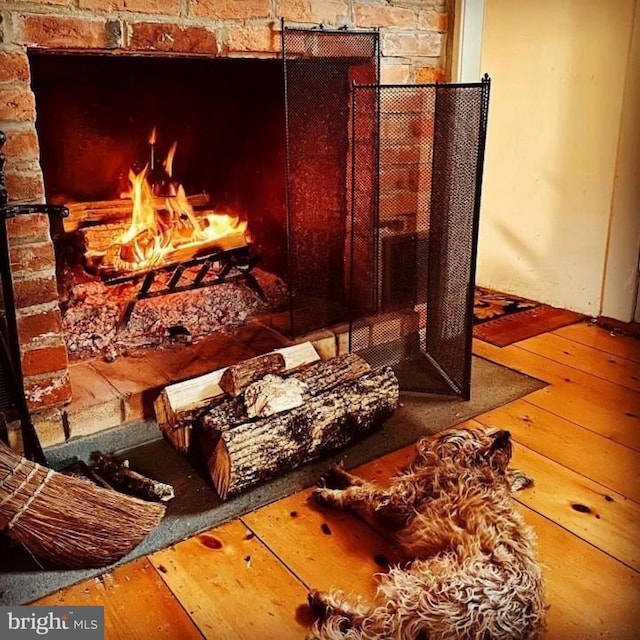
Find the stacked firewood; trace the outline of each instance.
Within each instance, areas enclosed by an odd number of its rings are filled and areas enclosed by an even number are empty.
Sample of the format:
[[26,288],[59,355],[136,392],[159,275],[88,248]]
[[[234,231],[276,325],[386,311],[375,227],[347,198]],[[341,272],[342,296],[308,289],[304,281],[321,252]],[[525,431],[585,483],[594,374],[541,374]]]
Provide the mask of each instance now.
[[168,440],[180,451],[204,459],[215,488],[222,499],[278,476],[358,440],[384,423],[395,411],[398,399],[398,382],[390,367],[372,370],[368,363],[355,354],[342,355],[322,361],[308,342],[244,361],[222,370],[166,388],[155,403],[158,422]]

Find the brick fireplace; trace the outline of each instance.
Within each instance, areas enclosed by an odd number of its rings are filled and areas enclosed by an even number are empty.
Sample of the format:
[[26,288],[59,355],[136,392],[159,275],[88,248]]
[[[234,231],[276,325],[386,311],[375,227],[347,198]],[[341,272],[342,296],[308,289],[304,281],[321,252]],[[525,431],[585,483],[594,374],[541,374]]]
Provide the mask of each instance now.
[[[7,134],[5,175],[11,202],[46,202],[52,195],[46,192],[43,174],[46,153],[36,129],[37,111],[33,83],[35,75],[46,77],[47,54],[95,54],[111,58],[135,56],[141,64],[156,57],[165,60],[224,61],[239,68],[247,59],[273,66],[281,54],[280,19],[305,28],[321,24],[331,28],[380,29],[380,78],[383,83],[425,83],[444,79],[447,20],[447,2],[355,0],[223,0],[47,0],[38,4],[8,1],[2,7],[3,30],[0,51],[0,129]],[[90,425],[69,418],[69,401],[85,393],[80,382],[88,371],[77,373],[74,383],[62,327],[51,222],[46,214],[36,213],[18,216],[7,221],[10,244],[25,391],[42,443],[46,446],[98,429],[142,417],[142,408],[121,392],[101,413],[93,414]],[[343,334],[316,333],[316,339],[328,343],[344,340]],[[397,180],[390,188],[398,189]]]

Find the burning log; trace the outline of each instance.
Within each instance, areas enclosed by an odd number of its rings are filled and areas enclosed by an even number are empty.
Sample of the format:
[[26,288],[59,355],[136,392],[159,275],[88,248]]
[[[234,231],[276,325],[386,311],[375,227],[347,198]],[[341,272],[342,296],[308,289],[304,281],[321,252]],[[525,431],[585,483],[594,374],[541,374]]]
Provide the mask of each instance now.
[[214,239],[198,242],[187,242],[183,245],[168,249],[159,254],[157,264],[152,257],[150,262],[144,259],[144,254],[151,254],[155,246],[155,240],[144,231],[136,235],[132,240],[122,243],[113,241],[124,231],[125,224],[117,223],[110,225],[101,225],[84,229],[77,232],[82,238],[86,248],[85,255],[89,271],[97,274],[104,280],[109,280],[129,273],[144,272],[156,267],[171,268],[191,259],[219,252],[220,253],[247,246],[247,242],[243,232],[236,232]]
[[[221,408],[222,421],[228,425],[228,419],[233,419],[234,411],[238,413],[236,421],[244,418],[246,412],[243,404],[226,396],[219,383],[227,368],[224,368],[166,387],[154,403],[156,418],[163,434],[176,450],[186,454],[189,450],[192,425],[198,416],[225,402],[225,407]],[[274,351],[284,358],[284,367],[281,372],[291,372],[320,359],[312,343],[306,342]]]
[[[132,202],[130,198],[123,198],[114,200],[76,203],[66,205],[69,210],[69,216],[63,219],[64,228],[65,232],[70,233],[82,228],[124,220],[131,219]],[[187,196],[187,203],[194,209],[206,208],[209,204],[209,197],[206,193]],[[154,197],[153,204],[158,211],[166,208],[166,198]]]
[[391,367],[368,372],[353,382],[335,387],[290,410],[253,421],[246,421],[216,432],[217,442],[209,436],[208,443],[203,433],[200,438],[211,478],[220,497],[224,499],[257,484],[271,479],[357,440],[384,423],[394,413],[398,400],[398,383]]

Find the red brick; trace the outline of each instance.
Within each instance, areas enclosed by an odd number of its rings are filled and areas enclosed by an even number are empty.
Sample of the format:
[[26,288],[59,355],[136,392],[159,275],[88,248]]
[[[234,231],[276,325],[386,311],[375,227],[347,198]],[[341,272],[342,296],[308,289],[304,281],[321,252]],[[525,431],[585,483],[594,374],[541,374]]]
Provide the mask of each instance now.
[[34,162],[39,160],[39,146],[37,134],[33,126],[27,129],[13,130],[9,127],[5,127],[4,131],[7,137],[3,152],[6,157],[17,163],[28,162]]
[[135,50],[167,51],[193,53],[199,53],[218,54],[218,47],[216,33],[203,27],[186,26],[164,23],[134,23],[130,25],[131,35],[128,48]]
[[381,165],[386,166],[409,164],[415,163],[420,161],[420,150],[418,145],[412,144],[407,144],[403,145],[392,145],[394,146],[382,145],[380,152],[380,159]]
[[17,319],[20,342],[24,345],[29,345],[43,338],[51,338],[62,334],[62,323],[60,310],[56,308],[44,312],[28,315],[19,314]]
[[346,2],[334,0],[278,0],[276,6],[277,17],[294,22],[335,25],[344,23],[347,17],[348,7]]
[[163,15],[178,15],[180,11],[180,0],[79,0],[79,8],[95,11],[127,11]]
[[52,275],[51,277],[37,277],[32,279],[22,280],[14,280],[14,291],[16,306],[19,310],[36,305],[50,303],[58,300],[58,294],[56,280]]
[[28,58],[24,52],[16,52],[0,51],[0,82],[29,82],[30,76]]
[[409,191],[391,191],[380,194],[380,220],[387,220],[396,216],[411,214],[415,213],[418,205],[418,193]]
[[273,31],[270,26],[266,25],[230,25],[227,29],[226,51],[231,52],[274,52],[279,51],[281,47],[279,34]]
[[40,172],[34,172],[12,171],[8,170],[5,172],[6,184],[11,202],[38,202],[43,201],[45,197],[43,179]]
[[29,89],[27,84],[22,88],[3,88],[0,92],[0,121],[21,122],[35,121],[35,101],[33,93]]
[[416,191],[418,187],[418,169],[409,165],[402,167],[397,167],[390,169],[382,169],[380,176],[380,187],[381,191],[397,189],[402,189]]
[[67,347],[63,344],[58,345],[29,350],[22,353],[22,370],[24,376],[33,376],[57,372],[66,369],[68,365]]
[[422,115],[413,122],[412,128],[412,132],[416,137],[429,139],[433,139],[434,135],[434,121],[433,117]]
[[414,11],[404,8],[384,6],[375,6],[356,4],[354,7],[354,17],[355,25],[359,27],[413,27],[415,23],[415,15]]
[[20,44],[42,46],[50,48],[101,48],[107,46],[108,42],[105,25],[105,20],[89,20],[78,18],[28,14],[20,16],[15,19],[15,42]]
[[446,80],[446,74],[444,69],[436,67],[420,67],[415,70],[415,78],[417,83],[422,84],[432,84],[438,82],[442,82]]
[[46,243],[23,245],[11,247],[10,253],[12,269],[14,277],[21,273],[27,273],[55,268],[55,258],[52,244],[49,242]]
[[430,30],[445,33],[448,29],[448,15],[445,13],[434,11],[418,11],[418,29],[423,30]]
[[204,17],[220,19],[233,19],[266,18],[270,16],[270,0],[190,0],[189,7],[190,16]]
[[372,71],[372,65],[368,63],[361,65],[351,65],[348,70],[348,75],[349,83],[354,83],[363,85],[366,84],[375,84],[376,80],[375,71]]
[[33,214],[19,215],[7,220],[7,230],[11,245],[28,242],[43,242],[50,238],[49,231],[50,228],[48,215],[44,213],[31,213]]
[[59,372],[55,375],[34,378],[25,376],[24,387],[28,405],[31,410],[35,410],[44,407],[51,407],[61,405],[70,401],[71,397],[71,386],[68,369]]
[[440,55],[442,47],[442,35],[434,32],[425,32],[401,33],[390,32],[383,34],[382,43],[382,54],[385,56],[418,56],[437,57]]
[[419,114],[430,108],[432,112],[435,102],[435,90],[429,91],[420,89],[416,90],[410,87],[400,89],[387,92],[383,92],[380,101],[380,106],[382,114],[396,114],[399,118],[401,114]]
[[381,65],[380,74],[382,84],[406,84],[410,82],[411,78],[411,73],[412,67],[408,64],[391,64],[387,63]]
[[387,117],[382,117],[380,125],[380,134],[384,142],[388,142],[391,144],[406,143],[415,140],[417,133],[417,127],[418,115],[413,113],[399,115],[393,114]]

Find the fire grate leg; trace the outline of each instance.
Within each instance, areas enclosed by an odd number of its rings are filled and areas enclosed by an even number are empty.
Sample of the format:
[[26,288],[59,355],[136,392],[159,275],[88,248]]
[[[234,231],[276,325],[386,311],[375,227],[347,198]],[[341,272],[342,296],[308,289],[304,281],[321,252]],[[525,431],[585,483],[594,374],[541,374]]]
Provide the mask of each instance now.
[[213,264],[208,260],[203,263],[195,277],[193,281],[195,286],[200,285],[204,279],[211,268]]
[[170,279],[167,285],[167,289],[171,290],[175,289],[183,274],[185,270],[185,265],[179,265],[175,270]]

